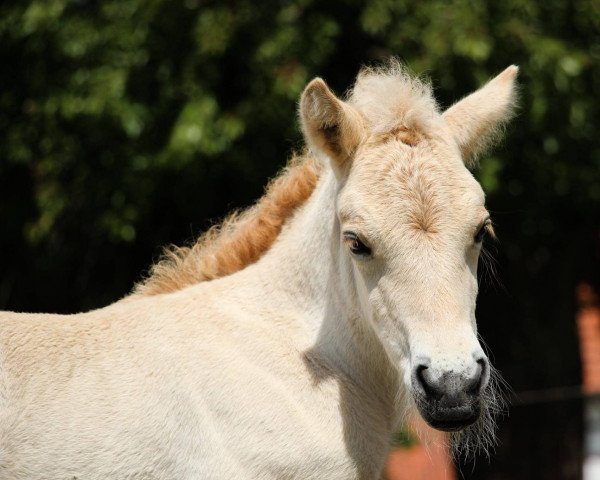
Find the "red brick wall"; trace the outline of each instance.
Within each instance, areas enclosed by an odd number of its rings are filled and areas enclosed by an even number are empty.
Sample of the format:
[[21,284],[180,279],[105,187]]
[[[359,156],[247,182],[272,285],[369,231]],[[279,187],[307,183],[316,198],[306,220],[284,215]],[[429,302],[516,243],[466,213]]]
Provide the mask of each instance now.
[[600,309],[597,296],[590,285],[586,284],[581,284],[577,289],[577,297],[580,308],[577,316],[577,320],[580,342],[580,352],[582,360],[582,364],[583,386],[585,393],[600,393]]

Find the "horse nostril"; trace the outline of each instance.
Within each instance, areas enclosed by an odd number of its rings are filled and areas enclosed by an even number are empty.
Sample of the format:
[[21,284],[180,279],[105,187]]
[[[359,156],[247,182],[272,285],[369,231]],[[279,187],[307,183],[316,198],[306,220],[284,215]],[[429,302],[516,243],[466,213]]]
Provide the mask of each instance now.
[[476,361],[477,365],[476,373],[472,380],[471,385],[468,389],[468,393],[472,395],[476,395],[480,393],[484,389],[487,384],[488,379],[489,375],[489,365],[486,357],[482,357]]
[[428,397],[439,400],[443,395],[443,391],[438,388],[432,381],[427,379],[427,371],[429,367],[425,365],[417,365],[415,372],[415,376],[418,383],[426,395]]

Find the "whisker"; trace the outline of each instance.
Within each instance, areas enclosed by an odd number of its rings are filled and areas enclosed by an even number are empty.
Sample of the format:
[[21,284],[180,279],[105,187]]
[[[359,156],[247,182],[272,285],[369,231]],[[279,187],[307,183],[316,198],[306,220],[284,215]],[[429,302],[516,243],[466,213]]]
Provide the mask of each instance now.
[[487,285],[503,291],[506,293],[506,289],[500,279],[498,272],[498,262],[495,256],[497,253],[497,248],[492,252],[492,246],[485,244],[482,248],[480,256],[481,264],[482,267],[480,271],[480,282]]
[[496,444],[496,436],[495,434],[497,427],[496,417],[507,414],[507,409],[504,392],[507,388],[510,389],[499,373],[495,368],[491,367],[489,384],[482,393],[482,412],[480,417],[477,422],[463,430],[451,434],[451,442],[452,452],[455,458],[475,459],[476,454],[483,454],[489,460]]

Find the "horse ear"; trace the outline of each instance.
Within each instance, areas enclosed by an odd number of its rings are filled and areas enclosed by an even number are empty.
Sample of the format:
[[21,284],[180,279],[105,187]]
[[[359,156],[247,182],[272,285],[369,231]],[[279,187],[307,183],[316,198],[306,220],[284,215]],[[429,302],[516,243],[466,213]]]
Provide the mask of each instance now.
[[353,154],[364,135],[364,123],[362,117],[353,107],[337,98],[322,79],[316,78],[308,84],[301,97],[299,110],[302,128],[307,144],[330,157],[336,167],[341,168],[346,164]]
[[501,128],[512,116],[516,102],[516,90],[515,81],[518,71],[518,66],[512,65],[490,81],[486,85],[458,102],[444,112],[443,116],[453,135],[461,151],[465,164],[469,167],[476,165],[477,156],[498,139]]

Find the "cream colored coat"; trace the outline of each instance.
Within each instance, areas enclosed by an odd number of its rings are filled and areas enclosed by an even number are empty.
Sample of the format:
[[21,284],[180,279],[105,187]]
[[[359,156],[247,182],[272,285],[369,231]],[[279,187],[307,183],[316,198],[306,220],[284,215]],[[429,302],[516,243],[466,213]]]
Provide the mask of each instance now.
[[[105,308],[75,315],[0,313],[0,479],[377,479],[381,474],[390,436],[411,407],[410,366],[419,355],[429,354],[438,364],[470,369],[470,352],[479,349],[474,318],[478,246],[471,246],[473,233],[485,215],[482,191],[460,159],[471,157],[509,113],[516,69],[511,67],[492,82],[441,115],[431,101],[429,90],[393,64],[388,70],[364,71],[347,103],[337,99],[320,79],[307,86],[301,105],[301,117],[308,144],[324,163],[315,191],[284,226],[272,247],[256,262],[234,274],[160,295],[133,295]],[[351,255],[341,233],[352,227],[372,248],[373,258],[369,261]],[[387,88],[387,109],[377,103]]]

